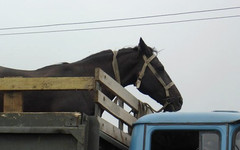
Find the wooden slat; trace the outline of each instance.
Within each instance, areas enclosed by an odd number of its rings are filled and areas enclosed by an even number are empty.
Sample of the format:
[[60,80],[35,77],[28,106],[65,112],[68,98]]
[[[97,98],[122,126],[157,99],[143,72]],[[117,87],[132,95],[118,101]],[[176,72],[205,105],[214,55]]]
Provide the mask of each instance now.
[[136,98],[129,92],[125,89],[118,83],[108,75],[100,69],[98,67],[95,71],[95,76],[96,80],[100,82],[105,85],[108,89],[118,96],[126,103],[134,109],[134,111],[137,111],[138,109],[138,104],[139,102],[137,98]]
[[33,78],[13,77],[8,77],[6,78],[0,78],[0,90],[6,91],[13,90],[60,90],[86,90],[93,89],[95,84],[94,82],[95,82],[93,77],[47,77]]
[[107,121],[99,117],[96,119],[98,119],[100,126],[100,130],[111,137],[112,137],[118,141],[128,146],[130,146],[131,136],[129,134],[125,133]]
[[109,99],[108,97],[104,95],[101,91],[97,91],[97,96],[95,100],[98,103],[107,111],[111,114],[125,123],[130,126],[132,126],[133,123],[136,122],[137,119],[127,112],[127,111],[120,107]]
[[4,92],[4,97],[3,108],[4,112],[22,112],[23,110],[22,103],[23,105],[22,93],[20,92],[6,92],[5,94]]

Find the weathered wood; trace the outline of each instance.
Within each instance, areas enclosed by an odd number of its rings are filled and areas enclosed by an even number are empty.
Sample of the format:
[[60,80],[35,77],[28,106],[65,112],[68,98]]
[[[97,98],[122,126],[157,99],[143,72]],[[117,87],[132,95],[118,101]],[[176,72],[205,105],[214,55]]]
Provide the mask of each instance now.
[[[102,112],[101,108],[100,108],[99,104],[95,103],[95,108],[94,115],[97,116],[101,116]],[[99,82],[96,81],[95,85],[95,89],[96,91],[99,90],[101,91],[102,90],[100,85]],[[95,99],[97,97],[95,94]]]
[[[12,127],[15,128],[19,127],[23,127],[23,123],[24,123],[24,127],[38,127],[42,126],[51,127],[76,127],[78,126],[82,116],[80,113],[74,112],[20,112],[8,113],[0,112],[0,127],[4,127],[6,126],[8,128]],[[29,132],[31,131],[26,131]]]
[[99,117],[96,119],[98,119],[100,126],[101,127],[99,127],[101,131],[117,140],[118,141],[128,146],[130,146],[131,136],[129,134],[125,133],[107,121]]
[[131,93],[126,90],[118,83],[108,75],[101,70],[102,69],[97,68],[95,71],[95,76],[96,80],[100,82],[105,85],[108,89],[118,96],[126,103],[131,107],[132,107],[134,111],[137,111],[138,109],[139,100],[132,95]]
[[7,91],[12,90],[16,91],[31,90],[85,90],[94,89],[95,81],[94,82],[94,77],[47,77],[33,78],[13,77],[8,77],[4,78],[0,78],[0,90],[3,91]]
[[5,92],[4,95],[3,108],[4,112],[22,112],[23,110],[22,103],[23,105],[22,93],[20,92]]
[[[124,103],[119,97],[118,100],[118,106],[124,109]],[[123,130],[123,125],[124,125],[122,121],[120,119],[118,123],[118,128],[122,130]]]
[[104,95],[101,91],[97,91],[97,96],[95,100],[98,103],[108,112],[125,123],[130,126],[132,126],[133,123],[136,122],[137,119],[127,112],[127,111],[120,107],[109,99],[108,97]]
[[22,112],[23,108],[22,104],[23,104],[22,96],[21,92],[17,92],[15,91],[36,90],[89,90],[94,89],[95,85],[95,81],[93,77],[47,77],[33,78],[13,77],[8,77],[4,78],[0,78],[0,91],[7,91],[9,92],[4,92],[4,112]]

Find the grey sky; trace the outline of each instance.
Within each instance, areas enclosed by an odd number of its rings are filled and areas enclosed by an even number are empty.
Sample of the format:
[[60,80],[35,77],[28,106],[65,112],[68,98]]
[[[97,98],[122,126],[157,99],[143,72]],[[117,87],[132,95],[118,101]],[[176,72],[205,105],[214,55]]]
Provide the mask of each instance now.
[[[40,34],[7,36],[0,36],[0,65],[13,68],[24,69],[36,69],[48,65],[63,62],[73,62],[105,49],[111,49],[116,50],[125,47],[136,46],[141,36],[149,46],[154,47],[158,50],[162,50],[158,57],[182,94],[184,100],[184,104],[181,111],[201,111],[224,110],[240,110],[240,92],[239,88],[240,82],[240,41],[240,18],[230,18],[228,19],[213,20],[171,24],[126,28],[101,30]],[[52,0],[31,1],[27,0],[18,1],[10,0],[0,0],[0,28],[20,26],[25,26],[77,22],[134,17],[202,10],[240,6],[240,0],[183,0],[179,1],[173,0],[146,0],[118,1],[102,0],[100,1]],[[28,29],[1,31],[1,33],[39,31],[50,30],[93,27],[119,25],[158,22],[171,21],[201,18],[234,15],[240,15],[240,9],[222,11],[157,18],[150,19],[129,21],[114,22],[91,25],[77,25],[65,27],[54,27],[38,29]],[[159,108],[160,106],[153,103],[151,99],[146,96],[141,95],[134,87],[128,87],[129,90],[140,99],[151,103],[154,108]]]

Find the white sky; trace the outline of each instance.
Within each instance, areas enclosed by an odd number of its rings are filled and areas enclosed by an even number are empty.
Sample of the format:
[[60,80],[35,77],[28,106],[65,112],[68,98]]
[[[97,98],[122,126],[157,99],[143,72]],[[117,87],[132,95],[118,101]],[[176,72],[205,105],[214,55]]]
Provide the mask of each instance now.
[[[184,103],[181,111],[201,111],[224,110],[236,110],[240,111],[240,43],[240,17],[225,19],[182,23],[137,27],[113,29],[84,31],[56,33],[8,36],[0,36],[0,66],[22,69],[36,69],[48,65],[64,62],[72,62],[77,61],[99,51],[109,49],[117,50],[126,47],[137,45],[141,36],[149,46],[154,47],[159,50],[163,49],[158,57],[183,96]],[[0,0],[0,28],[23,26],[78,22],[144,16],[173,13],[240,6],[240,0],[183,0],[179,1],[173,0],[123,0],[119,1],[107,0],[103,0],[99,1],[95,0],[84,1],[76,0],[45,0],[37,1],[23,0],[19,1],[7,0]],[[212,17],[235,15],[240,15],[240,9],[222,11],[156,18],[150,19],[114,22],[91,25],[80,25],[34,29],[8,30],[0,30],[0,34],[7,33],[67,29],[106,26],[171,21]],[[146,96],[141,95],[134,87],[127,88],[137,97],[144,101],[150,102],[155,109],[161,107],[153,102]]]

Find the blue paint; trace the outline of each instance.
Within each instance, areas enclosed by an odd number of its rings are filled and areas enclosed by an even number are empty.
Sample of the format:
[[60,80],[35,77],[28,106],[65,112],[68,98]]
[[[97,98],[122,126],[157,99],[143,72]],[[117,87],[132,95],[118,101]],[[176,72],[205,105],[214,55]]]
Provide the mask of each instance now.
[[138,124],[154,123],[152,124],[159,123],[202,123],[229,123],[233,122],[240,121],[240,113],[236,112],[204,112],[200,113],[192,112],[194,113],[184,112],[168,112],[164,113],[157,113],[144,116],[139,119],[135,124],[135,125]]
[[199,113],[193,112],[195,113],[183,112],[167,112],[165,113],[157,113],[144,116],[139,119],[134,125],[130,150],[150,150],[151,146],[151,136],[154,131],[159,130],[165,130],[169,131],[176,130],[184,130],[205,131],[213,131],[217,133],[220,137],[220,144],[221,150],[230,150],[235,148],[233,145],[236,138],[236,133],[240,132],[240,112],[205,112]]

